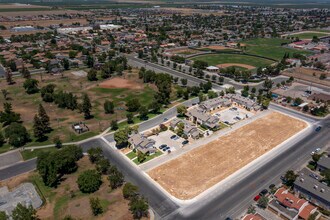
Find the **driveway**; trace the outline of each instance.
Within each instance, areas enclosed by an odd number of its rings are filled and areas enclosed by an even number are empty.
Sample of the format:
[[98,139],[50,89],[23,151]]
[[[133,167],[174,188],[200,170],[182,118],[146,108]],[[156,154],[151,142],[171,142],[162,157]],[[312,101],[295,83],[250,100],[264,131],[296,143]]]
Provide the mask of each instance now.
[[159,133],[158,135],[154,135],[149,137],[151,139],[155,140],[156,142],[155,146],[158,148],[160,147],[158,146],[165,144],[170,147],[171,147],[171,151],[179,150],[181,148],[182,144],[182,143],[185,139],[182,138],[178,136],[177,137],[176,139],[171,139],[171,136],[176,135],[175,133],[169,130],[167,130],[167,131]]

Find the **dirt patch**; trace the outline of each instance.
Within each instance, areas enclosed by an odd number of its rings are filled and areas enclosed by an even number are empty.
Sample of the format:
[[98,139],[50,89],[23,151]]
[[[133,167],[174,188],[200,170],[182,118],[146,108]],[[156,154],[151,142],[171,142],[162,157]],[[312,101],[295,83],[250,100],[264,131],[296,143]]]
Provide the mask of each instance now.
[[103,82],[98,85],[102,88],[126,88],[139,90],[137,89],[143,89],[144,87],[142,84],[126,79],[116,77],[109,80]]
[[217,67],[222,68],[228,68],[226,67],[236,66],[244,68],[251,70],[251,69],[255,69],[256,67],[251,65],[236,63],[223,63],[225,64],[221,64],[217,65]]
[[217,45],[211,45],[203,48],[214,50],[235,50],[233,49],[228,47]]
[[29,176],[30,176],[32,172],[28,172],[30,173],[26,173],[9,179],[2,181],[0,181],[0,187],[6,186],[10,189],[16,188],[17,187],[21,184],[25,182],[28,182]]
[[[330,73],[312,69],[306,68],[293,68],[295,69],[288,70],[281,73],[283,75],[291,77],[291,76],[297,79],[299,79],[315,83],[323,85],[330,86]],[[327,78],[323,80],[320,80],[320,75],[325,73]]]
[[226,135],[221,137],[217,140],[195,149],[148,172],[149,175],[170,193],[174,196],[180,199],[191,199],[199,194],[227,177],[281,143],[303,129],[308,125],[304,122],[276,112],[274,112],[265,116]]

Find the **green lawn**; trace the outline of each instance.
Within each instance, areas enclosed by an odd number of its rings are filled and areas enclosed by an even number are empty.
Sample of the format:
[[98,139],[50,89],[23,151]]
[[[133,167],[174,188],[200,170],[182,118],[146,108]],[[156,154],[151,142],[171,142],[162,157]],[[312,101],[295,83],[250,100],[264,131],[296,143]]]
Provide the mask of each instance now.
[[[146,159],[141,163],[144,163],[153,159],[163,154],[161,151],[157,150],[156,153],[155,153],[151,155],[146,157]],[[138,165],[141,164],[138,160],[138,158],[137,158],[133,160],[134,163]]]
[[125,155],[131,160],[136,157],[137,157],[137,154],[133,151],[130,152]]
[[330,33],[329,34],[325,33],[320,33],[310,32],[306,32],[308,33],[293,34],[288,36],[291,37],[298,37],[300,39],[312,39],[314,35],[315,36],[319,37],[328,36]]
[[219,64],[230,63],[238,63],[250,65],[257,67],[263,67],[271,64],[273,61],[261,58],[237,54],[211,54],[209,55],[203,55],[192,58],[192,60],[200,60],[208,62],[208,65],[212,65],[214,66]]
[[53,147],[48,147],[50,148],[45,148],[32,150],[28,149],[21,151],[21,154],[24,160],[27,160],[37,157],[39,153],[44,152],[53,152],[58,150],[57,148]]
[[298,50],[281,46],[282,43],[290,43],[290,40],[278,38],[257,38],[255,39],[251,39],[242,41],[241,43],[246,44],[246,50],[243,51],[250,54],[253,54],[266,57],[277,60],[281,60],[283,57],[285,53],[289,53],[292,56],[293,53],[299,53],[297,54],[308,55],[312,53],[308,51]]

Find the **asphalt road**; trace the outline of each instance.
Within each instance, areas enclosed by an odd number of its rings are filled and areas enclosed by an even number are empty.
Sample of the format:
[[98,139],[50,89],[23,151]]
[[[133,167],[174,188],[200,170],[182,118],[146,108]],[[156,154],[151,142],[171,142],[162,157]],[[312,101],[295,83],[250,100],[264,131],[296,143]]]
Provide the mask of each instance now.
[[0,170],[0,181],[16,176],[33,170],[36,168],[36,158],[23,162],[17,163],[14,165]]

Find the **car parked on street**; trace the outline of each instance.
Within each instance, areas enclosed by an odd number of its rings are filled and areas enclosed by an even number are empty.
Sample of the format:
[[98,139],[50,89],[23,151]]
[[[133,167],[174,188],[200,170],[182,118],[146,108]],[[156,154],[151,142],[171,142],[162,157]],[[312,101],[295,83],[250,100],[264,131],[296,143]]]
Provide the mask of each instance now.
[[178,138],[177,137],[177,135],[173,135],[169,138],[174,139]]
[[267,189],[263,189],[259,194],[261,197],[267,195],[268,194],[268,190]]
[[165,144],[163,144],[159,146],[159,149],[162,149],[167,147],[167,145]]
[[257,202],[261,197],[260,195],[256,195],[253,200]]

